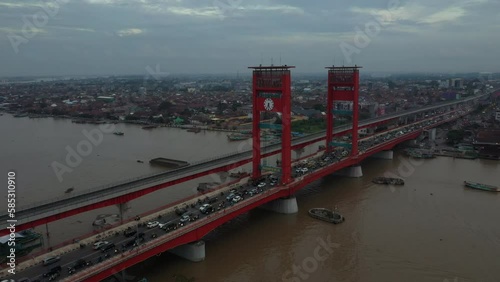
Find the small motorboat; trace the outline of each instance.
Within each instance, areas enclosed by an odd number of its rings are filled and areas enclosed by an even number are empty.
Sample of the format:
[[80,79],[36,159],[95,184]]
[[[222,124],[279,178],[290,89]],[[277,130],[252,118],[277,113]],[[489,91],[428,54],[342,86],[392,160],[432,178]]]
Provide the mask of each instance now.
[[322,220],[328,222],[336,224],[341,223],[345,221],[345,218],[335,209],[334,211],[324,208],[314,208],[309,210],[309,215],[314,218]]
[[494,192],[500,192],[500,188],[497,186],[490,185],[474,182],[468,181],[464,181],[464,185],[467,187],[480,190]]

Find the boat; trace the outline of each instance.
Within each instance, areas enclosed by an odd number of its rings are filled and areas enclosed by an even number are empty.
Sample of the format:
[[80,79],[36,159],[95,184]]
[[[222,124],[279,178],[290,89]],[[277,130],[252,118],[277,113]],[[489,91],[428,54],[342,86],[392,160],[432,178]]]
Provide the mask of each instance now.
[[227,136],[230,141],[238,141],[245,140],[251,137],[247,135],[237,134],[228,134]]
[[187,132],[192,132],[197,133],[201,132],[201,129],[197,127],[192,128],[188,129],[187,128]]
[[324,208],[311,208],[308,213],[311,217],[328,222],[336,224],[341,223],[345,221],[345,219],[338,211],[334,210],[334,211]]
[[122,132],[114,132],[113,134],[115,135],[122,136],[125,134]]
[[239,171],[241,172],[236,172],[230,173],[229,177],[230,176],[232,178],[242,178],[250,175],[251,174],[247,172],[243,172]]
[[150,129],[157,128],[157,126],[155,125],[145,125],[147,126],[143,126],[142,129]]
[[73,191],[74,191],[74,187],[70,187],[72,188],[68,188],[65,192],[65,193],[69,193]]
[[137,160],[137,163],[145,163],[141,160]]
[[404,185],[404,180],[399,178],[378,177],[377,177],[373,179],[372,182],[376,184],[380,184],[397,185]]
[[500,192],[500,188],[497,186],[490,185],[478,183],[476,182],[464,181],[464,185],[467,187],[471,188],[476,189],[487,191],[496,192]]
[[28,114],[26,113],[20,113],[13,115],[13,117],[20,118],[24,117],[28,117]]
[[428,150],[409,149],[405,151],[407,155],[414,158],[425,159],[435,158],[435,154],[432,152]]

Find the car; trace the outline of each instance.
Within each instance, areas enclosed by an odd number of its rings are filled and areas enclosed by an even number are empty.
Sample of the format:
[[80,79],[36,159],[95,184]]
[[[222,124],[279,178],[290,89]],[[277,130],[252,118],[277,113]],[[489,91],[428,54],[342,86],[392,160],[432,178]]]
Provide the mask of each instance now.
[[69,267],[68,268],[68,273],[71,274],[75,273],[78,270],[86,266],[90,265],[91,264],[83,259],[79,259],[73,266]]
[[188,215],[184,215],[180,218],[180,222],[183,223],[185,223],[190,221],[190,216]]
[[203,213],[205,214],[209,214],[215,211],[215,208],[212,206],[210,206],[206,208]]
[[130,229],[125,230],[124,232],[124,236],[129,237],[134,236],[137,232],[137,230],[133,229],[130,228]]
[[115,248],[115,244],[113,243],[109,243],[105,245],[100,248],[101,252],[105,252],[110,250],[114,248]]
[[183,208],[176,208],[175,211],[176,214],[180,216],[187,212],[187,209]]
[[165,227],[161,228],[168,232],[169,231],[178,229],[177,228],[177,224],[175,223],[168,223],[170,224],[163,226]]
[[50,277],[57,273],[58,275],[60,271],[61,273],[62,267],[60,266],[56,266],[52,268],[51,268],[49,272],[43,274],[43,277]]
[[153,222],[148,222],[147,224],[147,228],[153,228],[158,226],[159,224],[159,222],[157,221],[151,221]]
[[53,273],[49,278],[49,281],[53,281],[57,279],[60,275],[60,272],[55,272],[57,273]]
[[264,182],[262,182],[258,184],[257,187],[262,188],[266,186],[266,183]]
[[242,200],[243,200],[241,196],[235,196],[232,201],[234,202],[232,203],[237,203]]
[[238,190],[234,188],[229,191],[230,193],[234,193]]
[[164,229],[164,227],[169,223],[159,223],[158,226],[160,229]]
[[135,237],[134,239],[132,239],[122,244],[122,248],[128,248],[134,246],[134,245],[136,241]]
[[60,259],[60,257],[58,256],[54,257],[49,257],[43,260],[43,265],[45,266],[58,262]]
[[96,250],[100,249],[100,247],[109,243],[110,242],[104,241],[98,241],[93,244],[93,249]]
[[198,211],[203,212],[211,205],[209,204],[205,204],[203,205],[198,209],[200,210]]
[[232,193],[230,194],[226,197],[227,202],[228,201],[232,201],[232,199],[236,196],[234,195],[236,194]]

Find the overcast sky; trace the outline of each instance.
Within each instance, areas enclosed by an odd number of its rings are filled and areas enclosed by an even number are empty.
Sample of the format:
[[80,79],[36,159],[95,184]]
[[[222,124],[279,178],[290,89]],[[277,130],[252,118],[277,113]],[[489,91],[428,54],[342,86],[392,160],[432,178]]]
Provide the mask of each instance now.
[[298,67],[295,72],[323,72],[326,65],[357,64],[364,67],[363,71],[400,72],[451,72],[500,71],[500,0],[420,0],[416,1],[372,0],[341,1],[337,0],[255,0],[251,1],[235,0],[0,0],[0,76],[34,75],[145,74],[147,69],[173,73],[225,73],[248,72],[247,66],[280,62]]

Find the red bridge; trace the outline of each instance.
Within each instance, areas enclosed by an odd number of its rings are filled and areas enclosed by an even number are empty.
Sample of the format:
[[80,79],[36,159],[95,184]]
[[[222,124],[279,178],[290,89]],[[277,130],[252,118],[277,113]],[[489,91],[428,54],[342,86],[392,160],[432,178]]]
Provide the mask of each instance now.
[[[176,228],[136,247],[122,251],[71,275],[64,281],[99,281],[148,258],[166,251],[171,251],[192,260],[204,259],[204,245],[201,241],[206,234],[228,221],[257,207],[262,207],[282,213],[293,213],[299,211],[293,194],[308,184],[334,172],[353,177],[362,176],[360,163],[369,156],[392,159],[392,149],[399,143],[417,138],[424,132],[444,123],[449,122],[467,114],[477,100],[487,94],[456,101],[435,105],[358,122],[359,67],[328,67],[328,80],[327,126],[326,131],[292,140],[291,125],[291,66],[281,66],[253,67],[253,150],[227,155],[193,164],[177,170],[147,176],[85,191],[70,198],[55,199],[20,208],[16,213],[18,231],[98,208],[123,203],[167,187],[213,173],[229,170],[252,162],[252,175],[249,181],[243,179],[234,185],[220,188],[212,194],[224,196],[221,201],[217,199],[218,209],[207,213],[201,212],[196,221],[190,223],[184,222],[175,215],[172,208],[163,213]],[[52,254],[60,256],[63,263],[70,264],[83,257],[96,262],[102,255],[97,251],[66,246],[58,250],[52,250]],[[323,149],[299,162],[292,161],[291,152],[326,139]],[[16,277],[39,277],[43,269],[40,265],[41,259],[51,255],[47,254],[30,262],[25,262]],[[281,143],[261,148],[261,130],[271,127],[276,130],[281,130]],[[281,125],[272,125],[260,123],[261,112],[281,112]],[[273,154],[281,154],[280,167],[264,167],[261,160]],[[192,198],[185,200],[186,206],[198,211],[201,199]],[[375,134],[375,127],[392,122],[395,127]],[[119,234],[127,226],[136,226],[135,221],[111,230],[108,234]],[[231,196],[230,188],[240,192],[244,198],[240,200],[235,196],[226,204],[226,198]],[[335,121],[341,118],[350,121],[348,125],[335,126]],[[367,127],[368,135],[360,139],[358,131]],[[117,244],[128,239],[116,236]],[[0,218],[4,223],[9,217],[4,213]],[[9,231],[2,227],[2,236]],[[266,173],[265,169],[270,169],[276,173]],[[0,277],[9,276],[4,272]],[[92,243],[97,238],[89,238]],[[263,149],[268,153],[262,154]]]

